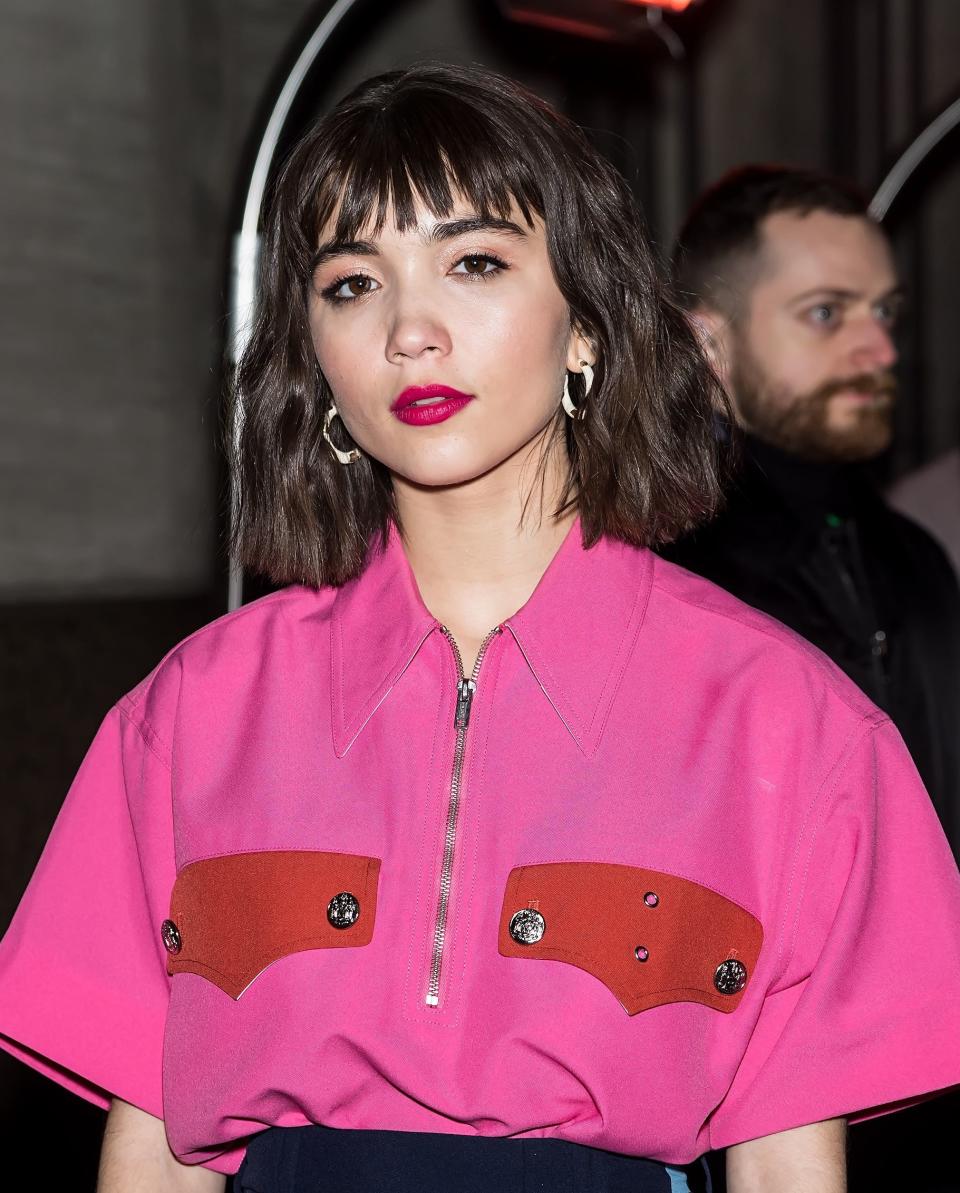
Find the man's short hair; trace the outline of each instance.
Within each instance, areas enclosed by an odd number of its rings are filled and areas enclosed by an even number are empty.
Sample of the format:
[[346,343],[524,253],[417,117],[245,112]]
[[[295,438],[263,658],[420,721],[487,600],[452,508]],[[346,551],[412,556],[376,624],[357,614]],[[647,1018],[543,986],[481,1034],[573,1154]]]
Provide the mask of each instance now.
[[790,212],[805,215],[821,210],[845,216],[868,216],[868,199],[851,182],[814,171],[773,164],[749,164],[737,168],[720,178],[695,201],[682,226],[673,255],[673,272],[678,300],[688,311],[702,305],[734,316],[748,285],[747,270],[761,247],[761,223],[773,213]]

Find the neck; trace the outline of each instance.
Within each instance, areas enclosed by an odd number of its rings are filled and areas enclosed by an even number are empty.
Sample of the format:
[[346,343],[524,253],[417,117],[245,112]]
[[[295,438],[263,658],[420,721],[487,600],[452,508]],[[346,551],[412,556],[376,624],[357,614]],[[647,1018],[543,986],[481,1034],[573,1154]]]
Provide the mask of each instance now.
[[749,435],[745,439],[746,454],[763,474],[767,481],[790,507],[807,510],[818,517],[825,511],[845,513],[861,471],[849,463],[836,461],[811,461]]
[[528,599],[575,520],[575,510],[558,520],[552,517],[566,476],[566,453],[562,441],[556,443],[546,460],[541,483],[536,471],[544,441],[543,436],[488,473],[463,484],[441,488],[419,487],[395,476],[394,486],[407,558],[427,609],[454,633],[466,658],[492,628],[516,612]]

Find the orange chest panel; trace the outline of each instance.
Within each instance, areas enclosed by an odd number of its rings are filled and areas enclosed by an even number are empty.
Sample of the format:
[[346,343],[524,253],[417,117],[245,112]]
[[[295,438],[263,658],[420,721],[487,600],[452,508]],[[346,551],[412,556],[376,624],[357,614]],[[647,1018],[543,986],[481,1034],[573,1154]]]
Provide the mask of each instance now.
[[168,973],[191,972],[207,978],[236,1000],[260,972],[282,957],[305,950],[364,946],[371,941],[375,922],[380,859],[355,855],[312,851],[270,851],[224,855],[189,864],[179,873],[172,893],[170,919],[164,924],[163,939],[168,951]]
[[612,863],[562,862],[515,868],[509,875],[499,926],[499,953],[508,958],[563,961],[592,974],[611,990],[629,1014],[672,1002],[697,1002],[724,1013],[736,1010],[756,965],[764,935],[760,921],[740,906],[704,885],[665,873]]

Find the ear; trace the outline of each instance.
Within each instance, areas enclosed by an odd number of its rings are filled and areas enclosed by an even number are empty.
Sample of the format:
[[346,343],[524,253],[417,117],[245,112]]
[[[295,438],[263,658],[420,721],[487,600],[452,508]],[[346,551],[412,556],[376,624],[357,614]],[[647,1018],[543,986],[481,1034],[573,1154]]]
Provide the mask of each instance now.
[[724,386],[728,389],[731,359],[731,331],[729,318],[712,308],[698,307],[687,313],[688,320],[708,361]]
[[582,330],[575,327],[571,329],[568,345],[566,367],[569,372],[581,372],[581,365],[585,363],[595,367],[597,354],[595,344]]

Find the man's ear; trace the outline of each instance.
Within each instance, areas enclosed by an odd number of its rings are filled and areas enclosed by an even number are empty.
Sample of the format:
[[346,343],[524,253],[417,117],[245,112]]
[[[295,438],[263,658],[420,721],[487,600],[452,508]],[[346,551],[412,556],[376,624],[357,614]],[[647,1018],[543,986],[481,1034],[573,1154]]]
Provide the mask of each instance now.
[[729,388],[731,334],[729,318],[712,308],[699,306],[688,312],[687,317],[711,366],[725,388]]

